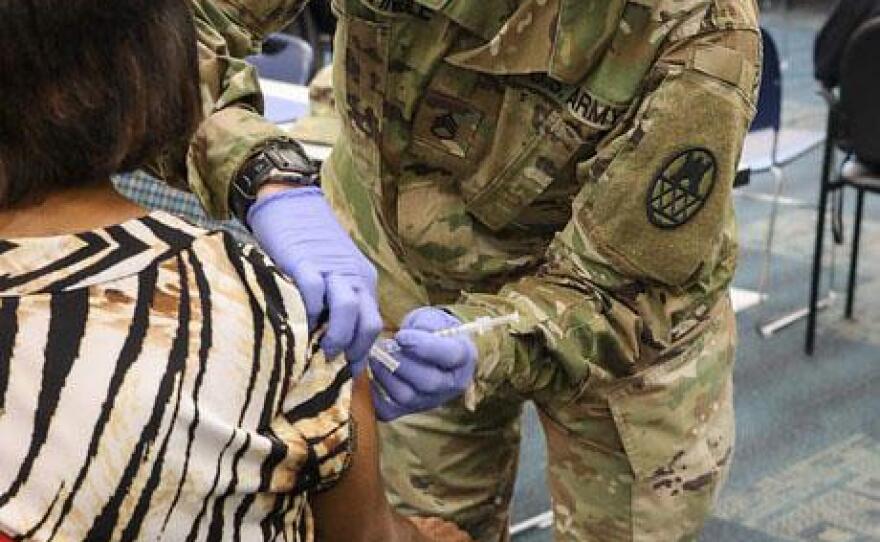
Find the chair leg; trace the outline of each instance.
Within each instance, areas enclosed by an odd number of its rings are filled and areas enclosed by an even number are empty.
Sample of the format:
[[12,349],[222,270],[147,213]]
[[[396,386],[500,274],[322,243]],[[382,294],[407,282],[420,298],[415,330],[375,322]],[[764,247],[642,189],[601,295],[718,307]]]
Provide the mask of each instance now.
[[845,311],[845,315],[847,319],[852,319],[857,270],[860,242],[860,237],[864,204],[864,200],[865,190],[859,189],[857,195],[856,213],[854,227],[854,232],[852,242],[853,243],[851,255],[846,304]]
[[823,242],[830,178],[835,156],[835,148],[833,135],[836,118],[835,108],[829,107],[826,128],[826,134],[820,178],[818,213],[815,241],[809,305],[808,310],[805,349],[808,356],[812,356],[814,352],[816,325],[818,305],[818,293],[820,281]]
[[806,341],[805,348],[807,355],[812,356],[814,351],[817,314],[818,297],[821,273],[823,246],[828,195],[829,191],[823,184],[820,191],[817,221],[810,295],[809,309],[807,319]]
[[758,289],[759,295],[759,301],[762,305],[766,298],[771,284],[771,275],[772,249],[780,199],[784,189],[786,178],[782,169],[776,166],[772,166],[770,171],[774,178],[775,184],[774,196],[771,205],[766,237],[761,273],[759,279]]

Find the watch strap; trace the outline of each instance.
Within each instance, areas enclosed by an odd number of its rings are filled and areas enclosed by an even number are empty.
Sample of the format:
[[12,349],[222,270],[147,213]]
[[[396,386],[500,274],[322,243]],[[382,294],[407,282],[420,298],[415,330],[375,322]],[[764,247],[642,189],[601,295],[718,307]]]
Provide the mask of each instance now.
[[311,186],[319,184],[319,170],[306,156],[300,145],[293,140],[272,141],[252,155],[246,162],[233,180],[230,188],[229,201],[230,209],[245,225],[248,208],[255,202],[260,188],[268,182],[286,183],[295,186]]

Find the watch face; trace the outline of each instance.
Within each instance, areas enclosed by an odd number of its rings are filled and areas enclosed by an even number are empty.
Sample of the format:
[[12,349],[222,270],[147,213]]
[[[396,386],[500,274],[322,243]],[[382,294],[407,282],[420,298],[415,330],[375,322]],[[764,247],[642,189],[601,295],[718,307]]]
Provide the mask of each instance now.
[[289,171],[304,174],[311,174],[315,172],[315,167],[305,156],[298,144],[296,147],[287,147],[279,148],[275,147],[266,149],[265,154],[274,164],[275,167],[283,171]]
[[253,167],[249,172],[252,179],[257,178],[261,175],[273,168],[273,163],[264,156],[259,155],[255,158]]

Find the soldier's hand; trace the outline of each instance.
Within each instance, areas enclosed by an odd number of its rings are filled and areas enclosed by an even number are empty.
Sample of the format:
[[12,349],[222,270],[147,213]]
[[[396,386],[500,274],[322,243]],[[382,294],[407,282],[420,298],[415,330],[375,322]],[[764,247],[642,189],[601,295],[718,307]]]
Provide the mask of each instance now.
[[279,268],[297,284],[305,305],[310,330],[314,330],[322,313],[326,310],[330,314],[327,331],[321,342],[321,347],[329,358],[344,351],[352,367],[352,373],[356,376],[365,368],[367,352],[383,327],[376,303],[377,274],[374,267],[359,250],[338,222],[319,187],[299,188],[285,188],[266,194],[262,191],[256,203],[249,209],[247,220],[258,242]]
[[383,364],[371,359],[370,365],[375,382],[372,390],[376,414],[379,420],[388,421],[404,415],[431,409],[441,405],[464,392],[472,381],[477,354],[476,347],[470,338],[465,335],[449,337],[438,337],[431,332],[460,325],[459,320],[445,311],[431,307],[424,307],[413,311],[404,318],[401,328],[394,338],[401,350],[392,354],[400,365],[393,373]]

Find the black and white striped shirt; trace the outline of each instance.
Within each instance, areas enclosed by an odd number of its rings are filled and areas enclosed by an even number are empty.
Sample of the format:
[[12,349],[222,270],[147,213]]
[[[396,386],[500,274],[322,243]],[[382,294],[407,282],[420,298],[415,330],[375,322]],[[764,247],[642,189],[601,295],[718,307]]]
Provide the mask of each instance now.
[[308,336],[305,313],[297,291],[256,249],[240,245],[227,234],[208,232],[157,211],[145,217],[85,234],[0,241],[0,532],[35,540],[310,541],[315,535],[306,492],[334,482],[349,459],[351,378],[343,358],[327,361]]

